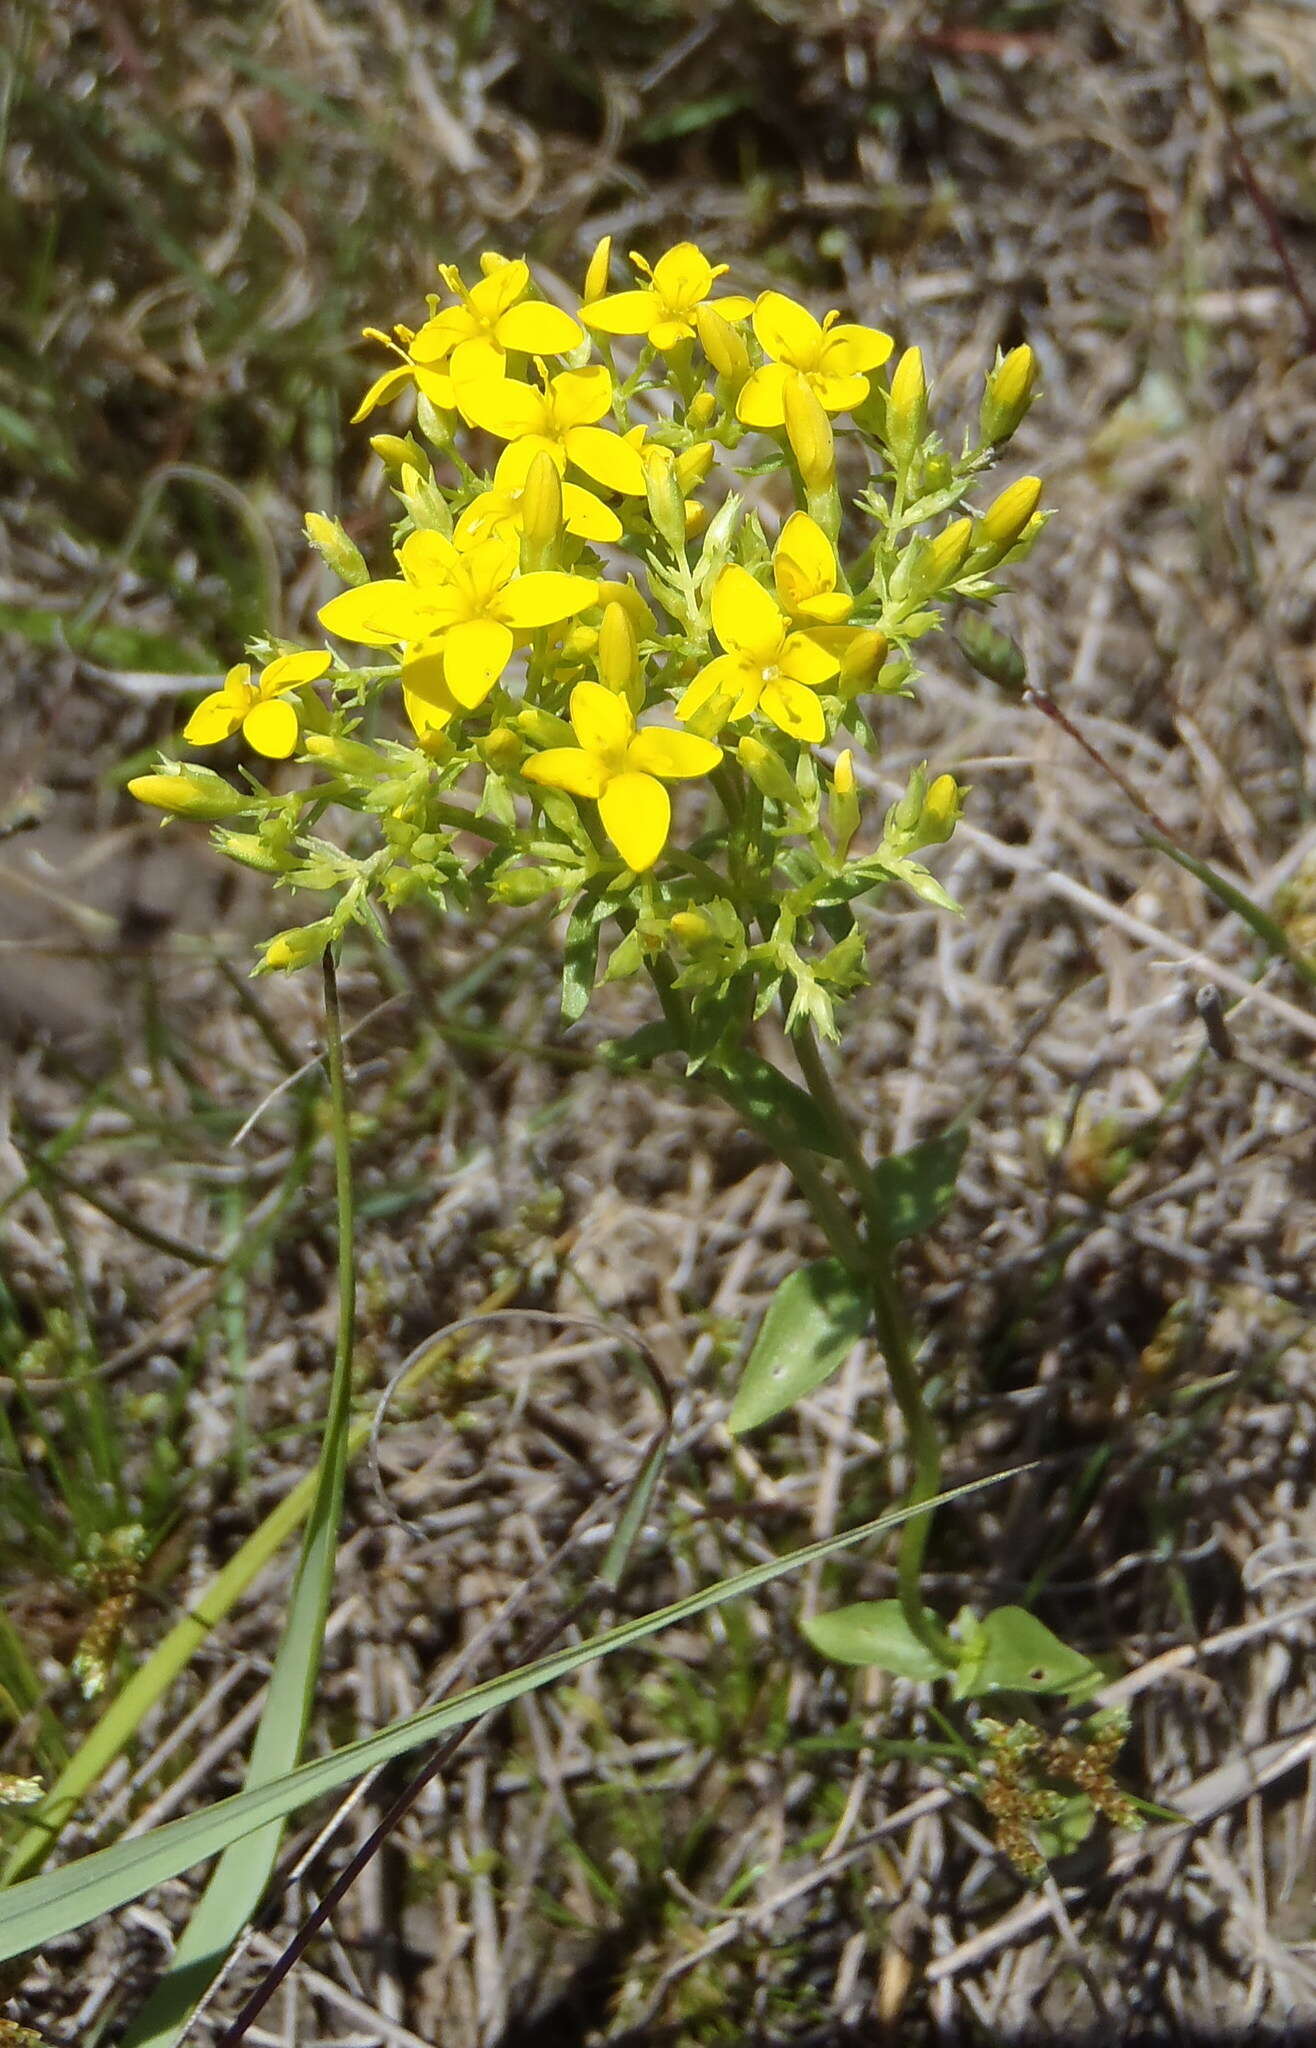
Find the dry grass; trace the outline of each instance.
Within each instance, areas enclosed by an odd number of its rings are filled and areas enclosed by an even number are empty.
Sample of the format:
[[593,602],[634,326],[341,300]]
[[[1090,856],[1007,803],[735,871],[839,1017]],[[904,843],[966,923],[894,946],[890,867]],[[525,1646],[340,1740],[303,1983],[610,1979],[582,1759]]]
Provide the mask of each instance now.
[[[1309,335],[1181,23],[1155,0],[947,9],[786,0],[450,9],[442,26],[397,0],[154,14],[98,3],[18,11],[1,246],[22,288],[0,320],[0,441],[12,473],[0,546],[12,822],[41,818],[0,849],[9,1066],[0,1343],[26,1365],[47,1436],[12,1402],[24,1472],[0,1552],[11,1618],[66,1737],[86,1722],[67,1665],[86,1613],[67,1576],[91,1529],[137,1511],[165,1536],[129,1644],[144,1647],[310,1459],[331,1337],[330,1170],[312,1088],[289,1088],[234,1148],[247,1113],[317,1042],[313,996],[300,984],[240,991],[249,934],[277,919],[179,831],[164,842],[125,814],[121,764],[176,728],[179,674],[218,667],[256,618],[272,575],[291,631],[318,598],[295,538],[302,506],[339,506],[367,548],[384,530],[378,479],[341,421],[363,374],[343,336],[415,303],[436,256],[527,244],[569,278],[600,231],[649,249],[690,228],[756,285],[782,273],[925,346],[946,407],[966,411],[993,345],[1028,336],[1047,385],[1014,455],[1047,475],[1057,516],[1012,613],[1032,670],[1185,846],[1271,902],[1282,884],[1316,910],[1310,793],[1316,389]],[[806,2042],[894,2022],[910,2040],[1308,2025],[1316,2008],[1312,1650],[1316,1011],[1197,883],[1142,842],[1137,813],[1059,729],[980,684],[945,643],[914,708],[893,706],[877,788],[926,755],[974,784],[968,823],[940,872],[969,913],[875,918],[876,989],[845,1052],[848,1098],[877,1143],[905,1146],[985,1090],[955,1211],[909,1258],[959,1480],[1036,1458],[1031,1474],[944,1517],[930,1561],[939,1604],[1019,1598],[1121,1672],[1135,1721],[1124,1776],[1192,1824],[1089,1845],[1028,1896],[985,1836],[982,1812],[890,1745],[930,1731],[917,1693],[820,1666],[796,1636],[794,1585],[532,1702],[476,1736],[355,1893],[266,2039],[476,2044]],[[559,1040],[553,950],[534,921],[494,931],[414,922],[343,978],[352,1016],[396,998],[357,1038],[364,1402],[417,1339],[510,1280],[520,1302],[632,1319],[680,1389],[680,1446],[629,1601],[640,1607],[882,1507],[902,1484],[898,1431],[869,1360],[740,1450],[721,1428],[743,1331],[807,1240],[788,1182],[685,1090],[618,1082],[590,1055],[626,1005]],[[471,1661],[481,1632],[641,1441],[650,1418],[631,1378],[566,1325],[528,1382],[513,1349],[385,1434],[381,1473],[395,1505],[441,1518],[417,1538],[356,1487],[316,1740],[337,1741],[419,1704],[447,1671],[509,1665],[587,1568],[589,1546]],[[279,1619],[279,1574],[218,1635],[67,1843],[71,1850],[235,1785]],[[1316,24],[1298,0],[1251,0],[1208,16],[1214,73],[1301,276],[1316,278]],[[61,2044],[108,2042],[192,1896],[181,1883],[31,1965],[9,2011]],[[889,1559],[860,1557],[805,1585],[805,1604],[888,1591]],[[288,1926],[369,1821],[367,1798],[280,1904]],[[1223,996],[1233,1057],[1209,1050],[1196,998]],[[8,1745],[15,1770],[46,1737],[30,1711]],[[215,1269],[172,1256],[169,1243],[243,1252]],[[76,1513],[56,1466],[87,1464]]]

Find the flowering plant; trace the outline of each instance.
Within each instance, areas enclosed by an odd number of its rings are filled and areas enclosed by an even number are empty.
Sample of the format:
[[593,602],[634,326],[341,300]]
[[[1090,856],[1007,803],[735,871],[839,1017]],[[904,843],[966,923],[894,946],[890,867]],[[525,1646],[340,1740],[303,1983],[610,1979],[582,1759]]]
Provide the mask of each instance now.
[[[634,262],[638,283],[613,292],[605,238],[570,311],[539,293],[526,262],[486,254],[474,283],[449,266],[420,326],[367,331],[394,359],[367,391],[355,419],[404,396],[414,402],[415,430],[373,437],[399,511],[389,572],[376,577],[338,522],[312,513],[307,534],[345,586],[319,613],[328,648],[262,642],[192,714],[183,740],[203,748],[240,733],[258,758],[298,761],[307,774],[236,781],[171,759],[130,785],[147,804],[214,822],[223,852],[326,905],[267,944],[262,970],[295,969],[321,959],[354,921],[382,934],[387,913],[407,903],[555,903],[566,915],[562,1012],[576,1020],[598,981],[647,976],[662,1018],[610,1054],[632,1069],[676,1053],[789,1165],[831,1249],[782,1283],[750,1356],[730,1417],[733,1430],[762,1426],[827,1377],[871,1323],[908,1433],[915,1506],[937,1495],[941,1448],[923,1394],[893,1248],[945,1206],[963,1143],[961,1127],[897,1160],[873,1161],[836,1095],[819,1041],[838,1038],[838,1014],[868,979],[863,906],[894,889],[953,913],[956,907],[921,855],[952,838],[966,792],[921,764],[881,817],[866,816],[855,753],[875,750],[875,704],[913,691],[917,646],[952,606],[986,606],[1043,527],[1040,479],[1026,476],[982,499],[982,479],[1031,404],[1037,365],[1029,347],[1015,347],[988,371],[976,427],[954,454],[933,427],[923,356],[874,327],[814,315],[779,290],[741,297],[692,243]],[[1095,1669],[1019,1608],[943,1620],[921,1598],[926,1511],[904,1523],[896,1600],[859,1604],[809,1624],[826,1654],[921,1679],[949,1679],[953,1697],[1090,1691]],[[804,1085],[754,1051],[751,1026],[779,1007]],[[358,813],[368,832],[329,837],[319,829],[328,811]],[[990,671],[1002,637],[987,628],[964,642]]]

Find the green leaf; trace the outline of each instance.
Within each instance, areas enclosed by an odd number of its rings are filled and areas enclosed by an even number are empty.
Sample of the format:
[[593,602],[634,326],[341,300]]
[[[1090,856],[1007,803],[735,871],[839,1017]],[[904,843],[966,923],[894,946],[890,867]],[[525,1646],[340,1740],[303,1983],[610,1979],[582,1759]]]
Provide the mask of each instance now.
[[801,1621],[802,1633],[822,1655],[845,1664],[872,1666],[901,1677],[929,1681],[946,1676],[946,1667],[910,1627],[896,1598],[873,1602],[861,1602]]
[[899,1525],[911,1516],[996,1483],[1004,1474],[944,1493],[920,1509],[903,1508],[789,1554],[766,1561],[662,1608],[555,1652],[301,1766],[273,1782],[253,1788],[12,1887],[6,1892],[0,1924],[0,1961],[29,1952],[120,1907],[226,1848],[388,1761],[622,1649]]
[[798,1268],[778,1286],[766,1313],[747,1362],[727,1423],[733,1434],[742,1434],[774,1418],[834,1374],[869,1325],[869,1303],[838,1260],[826,1259]]
[[657,1020],[639,1028],[624,1039],[603,1041],[598,1048],[600,1060],[614,1073],[625,1074],[648,1069],[655,1060],[678,1049],[675,1035],[666,1020]]
[[990,1612],[974,1626],[952,1690],[956,1699],[977,1698],[994,1691],[1017,1691],[1036,1694],[1075,1696],[1101,1684],[1104,1675],[1093,1661],[1064,1644],[1051,1630],[1021,1607],[1006,1606]]
[[939,1221],[952,1204],[958,1174],[968,1142],[968,1120],[958,1119],[942,1133],[879,1162],[873,1173],[873,1188],[884,1210],[888,1240],[894,1244],[918,1235]]
[[613,907],[606,896],[580,898],[570,917],[564,947],[562,988],[562,1015],[565,1023],[574,1023],[582,1016],[589,1003],[596,977],[601,925]]
[[717,1072],[731,1085],[723,1091],[749,1122],[769,1135],[783,1135],[799,1146],[828,1157],[838,1157],[836,1137],[812,1097],[767,1061],[743,1047],[733,1058],[723,1057]]

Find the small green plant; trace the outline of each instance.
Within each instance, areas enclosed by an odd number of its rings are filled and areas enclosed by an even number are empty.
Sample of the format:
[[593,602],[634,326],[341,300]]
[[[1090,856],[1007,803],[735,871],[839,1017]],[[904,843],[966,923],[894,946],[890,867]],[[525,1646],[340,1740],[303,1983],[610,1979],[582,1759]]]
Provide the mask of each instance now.
[[[830,312],[823,321],[778,290],[751,299],[721,290],[721,269],[683,243],[613,293],[607,240],[596,250],[574,313],[539,296],[526,262],[486,254],[473,284],[448,266],[422,324],[371,335],[393,355],[356,414],[408,396],[415,428],[373,437],[399,509],[391,563],[376,576],[336,520],[312,513],[307,534],[345,586],[320,611],[327,647],[260,640],[194,712],[182,736],[194,748],[242,737],[258,765],[296,760],[302,772],[225,774],[171,757],[130,785],[148,805],[213,823],[219,849],[315,907],[264,946],[261,972],[329,965],[354,923],[381,937],[399,907],[550,904],[564,916],[562,1016],[578,1020],[600,983],[640,979],[653,991],[655,1019],[610,1053],[622,1071],[678,1057],[789,1167],[829,1249],[781,1283],[749,1355],[729,1418],[735,1433],[764,1427],[836,1372],[854,1343],[872,1329],[904,1424],[914,1477],[900,1532],[897,1597],[814,1617],[806,1633],[823,1655],[939,1686],[956,1702],[1089,1698],[1101,1673],[1019,1607],[943,1618],[923,1598],[923,1561],[943,1451],[897,1269],[897,1245],[935,1222],[952,1200],[967,1121],[895,1158],[870,1158],[825,1054],[868,978],[865,907],[901,895],[958,913],[923,856],[952,837],[967,794],[950,775],[916,767],[897,799],[875,810],[857,757],[877,751],[876,706],[913,691],[918,645],[952,606],[971,619],[1044,528],[1041,480],[1025,476],[991,497],[982,482],[1032,402],[1036,362],[1018,346],[988,371],[976,426],[955,451],[936,429],[921,351]],[[771,1011],[778,1014],[797,1063],[793,1075],[756,1049],[753,1026]],[[988,1787],[1006,1782],[995,1724],[968,1716]],[[1051,1815],[1050,1791],[1020,1796],[1019,1824]],[[751,476],[771,516],[751,508],[738,485]]]

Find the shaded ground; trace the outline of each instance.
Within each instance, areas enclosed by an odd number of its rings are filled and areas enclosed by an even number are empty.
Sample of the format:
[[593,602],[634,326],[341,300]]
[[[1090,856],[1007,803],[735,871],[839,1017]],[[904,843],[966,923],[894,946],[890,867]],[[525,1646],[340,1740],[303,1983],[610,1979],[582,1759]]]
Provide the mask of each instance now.
[[[106,1532],[140,1520],[157,1546],[120,1655],[127,1670],[311,1460],[333,1332],[330,1165],[315,1074],[284,1088],[238,1145],[234,1133],[318,1044],[315,989],[244,982],[252,940],[283,917],[190,838],[140,823],[119,789],[275,600],[289,632],[307,623],[321,588],[297,541],[303,507],[339,508],[368,552],[387,524],[375,463],[343,423],[366,376],[355,328],[408,315],[441,259],[522,246],[573,280],[599,232],[650,252],[691,231],[752,289],[783,275],[924,347],[949,410],[967,412],[995,344],[1031,340],[1046,388],[1011,458],[1047,475],[1056,517],[1009,613],[1032,670],[1180,843],[1312,935],[1316,874],[1310,795],[1316,390],[1311,330],[1272,239],[1316,293],[1316,23],[1297,3],[1203,10],[1218,102],[1186,24],[1169,6],[670,5],[472,8],[437,19],[401,4],[130,11],[107,4],[16,11],[0,249],[20,288],[0,317],[0,618],[9,652],[0,913],[10,1054],[3,1138],[4,1507],[6,1769],[54,1768],[93,1716],[69,1670],[98,1589],[75,1577]],[[908,1261],[959,1479],[1038,1459],[1030,1474],[943,1517],[931,1559],[939,1604],[1020,1598],[1119,1673],[1134,1716],[1124,1778],[1194,1825],[1090,1843],[1031,1895],[993,1847],[983,1811],[891,1745],[929,1731],[917,1692],[821,1666],[796,1635],[799,1606],[889,1591],[889,1558],[858,1556],[538,1698],[474,1738],[303,1970],[286,2038],[451,2043],[802,2040],[895,2019],[910,2037],[1303,2024],[1316,2009],[1311,1773],[1312,1351],[1316,1007],[1199,884],[1146,844],[1136,809],[1059,728],[976,679],[950,643],[937,643],[918,707],[893,705],[877,789],[926,756],[975,786],[944,880],[969,912],[875,917],[876,989],[845,1052],[847,1096],[877,1143],[903,1147],[982,1096],[957,1207]],[[721,1428],[745,1332],[808,1238],[786,1179],[683,1088],[618,1083],[593,1048],[643,1011],[614,996],[565,1040],[556,1023],[556,951],[534,919],[487,928],[412,919],[391,954],[349,960],[362,1208],[363,1404],[428,1330],[490,1298],[624,1315],[642,1328],[681,1394],[682,1444],[630,1602],[635,1610],[883,1507],[903,1483],[897,1433],[871,1359],[745,1447]],[[567,1327],[510,1422],[514,1353],[387,1434],[381,1470],[396,1505],[440,1518],[423,1538],[396,1527],[358,1474],[316,1742],[335,1743],[417,1705],[465,1649],[464,1677],[512,1664],[580,1571],[537,1589],[489,1648],[475,1638],[641,1443],[651,1417],[632,1380]],[[286,1559],[217,1632],[65,1840],[69,1852],[236,1786],[279,1620]],[[64,2044],[111,2040],[193,1896],[181,1883],[16,1976],[10,2013]],[[288,1925],[366,1824],[367,1800],[285,1902]],[[1274,212],[1269,227],[1231,146],[1222,107]],[[1201,1019],[1215,989],[1228,1020],[1212,1051]]]

